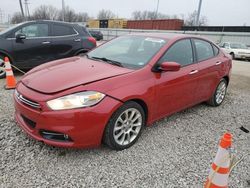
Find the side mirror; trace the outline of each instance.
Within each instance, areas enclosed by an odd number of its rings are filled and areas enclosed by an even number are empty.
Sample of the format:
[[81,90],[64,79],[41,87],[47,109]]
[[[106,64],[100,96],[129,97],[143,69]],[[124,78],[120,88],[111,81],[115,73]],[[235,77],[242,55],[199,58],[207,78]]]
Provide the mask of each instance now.
[[16,39],[19,40],[21,40],[26,39],[26,35],[21,33],[20,33],[16,35]]
[[159,70],[164,71],[179,71],[181,67],[182,66],[178,63],[174,62],[165,62],[161,63],[161,64],[159,68]]

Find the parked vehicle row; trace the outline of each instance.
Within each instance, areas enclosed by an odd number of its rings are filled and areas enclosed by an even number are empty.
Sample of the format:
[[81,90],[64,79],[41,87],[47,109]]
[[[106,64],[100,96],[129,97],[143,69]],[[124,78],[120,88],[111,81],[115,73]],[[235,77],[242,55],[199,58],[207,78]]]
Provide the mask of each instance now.
[[129,148],[138,140],[144,127],[161,118],[202,102],[206,102],[213,106],[219,106],[223,102],[230,79],[230,74],[232,66],[232,60],[220,48],[210,41],[196,36],[154,33],[156,34],[137,34],[119,37],[96,48],[82,57],[73,57],[55,61],[38,66],[27,73],[18,84],[14,94],[15,112],[15,118],[22,129],[29,135],[35,139],[51,145],[65,147],[97,147],[103,142],[113,149],[118,150]]
[[[30,69],[46,62],[58,59],[70,57],[84,53],[96,47],[96,41],[89,33],[86,28],[77,24],[73,24],[69,23],[53,21],[33,21],[29,22],[25,22],[17,25],[1,32],[0,33],[0,59],[3,59],[4,56],[8,56],[12,64],[21,69]],[[4,63],[0,63],[0,78],[5,77]]]
[[228,42],[224,42],[219,45],[225,52],[231,55],[232,59],[237,59],[250,60],[250,49],[247,47],[248,46],[242,43]]
[[93,30],[89,30],[89,32],[91,35],[92,36],[98,41],[103,40],[103,34],[99,31]]

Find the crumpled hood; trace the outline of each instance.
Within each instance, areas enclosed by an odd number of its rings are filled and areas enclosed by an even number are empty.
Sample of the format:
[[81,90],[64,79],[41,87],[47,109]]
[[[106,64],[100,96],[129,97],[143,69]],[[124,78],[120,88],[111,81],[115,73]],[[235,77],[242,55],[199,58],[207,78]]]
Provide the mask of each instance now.
[[86,84],[109,78],[128,73],[134,71],[129,69],[108,64],[108,63],[91,60],[86,58],[75,57],[59,60],[44,64],[35,68],[30,71],[22,78],[21,82],[27,87],[42,93],[46,93],[47,94],[59,92],[67,89]]

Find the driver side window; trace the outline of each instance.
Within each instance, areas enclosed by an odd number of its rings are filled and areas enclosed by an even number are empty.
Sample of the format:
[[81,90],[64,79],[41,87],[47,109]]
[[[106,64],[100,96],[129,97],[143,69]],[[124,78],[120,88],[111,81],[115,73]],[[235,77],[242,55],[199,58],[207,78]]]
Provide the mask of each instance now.
[[16,35],[21,33],[27,35],[25,36],[30,38],[37,37],[47,37],[49,34],[49,28],[47,24],[32,24],[34,25],[29,25],[22,28],[16,32],[15,33],[15,37]]
[[174,62],[179,63],[182,67],[185,66],[192,64],[194,61],[193,57],[193,53],[191,41],[190,39],[185,39],[178,41],[171,46],[159,61],[160,64],[164,62]]

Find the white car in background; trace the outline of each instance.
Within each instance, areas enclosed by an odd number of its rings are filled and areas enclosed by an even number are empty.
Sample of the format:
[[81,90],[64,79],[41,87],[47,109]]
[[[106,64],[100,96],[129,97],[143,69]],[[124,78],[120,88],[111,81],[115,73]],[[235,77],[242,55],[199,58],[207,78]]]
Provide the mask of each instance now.
[[245,44],[241,43],[228,42],[224,42],[219,45],[224,51],[232,56],[232,59],[246,59],[250,60],[250,50]]

